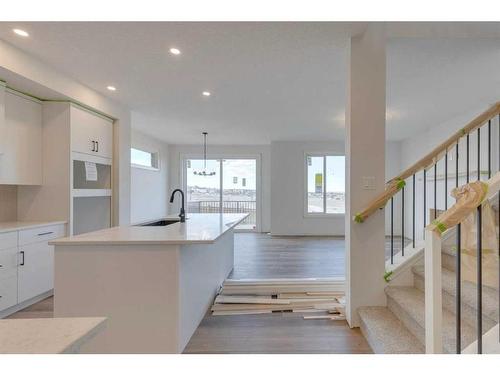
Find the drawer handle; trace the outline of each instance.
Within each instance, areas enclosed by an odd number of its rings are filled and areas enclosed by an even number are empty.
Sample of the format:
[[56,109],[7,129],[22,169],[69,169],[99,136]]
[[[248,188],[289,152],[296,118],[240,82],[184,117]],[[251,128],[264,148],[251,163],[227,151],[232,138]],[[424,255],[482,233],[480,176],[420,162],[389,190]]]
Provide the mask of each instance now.
[[96,150],[94,151],[99,152],[99,144],[97,140],[96,143]]
[[92,146],[93,144],[92,149],[92,151],[95,152],[96,150],[95,149],[96,145],[95,147],[96,142],[94,141],[92,141]]
[[22,255],[22,260],[20,264],[20,266],[24,266],[25,262],[25,256],[24,252],[25,253],[24,251],[20,251],[21,257]]
[[42,236],[52,234],[55,232],[51,231],[49,232],[47,232],[39,233],[38,236]]

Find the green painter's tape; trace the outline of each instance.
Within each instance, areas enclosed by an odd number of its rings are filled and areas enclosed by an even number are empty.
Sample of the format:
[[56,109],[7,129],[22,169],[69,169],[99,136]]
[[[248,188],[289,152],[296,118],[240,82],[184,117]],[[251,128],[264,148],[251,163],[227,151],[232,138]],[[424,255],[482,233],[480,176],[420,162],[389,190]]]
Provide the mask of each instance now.
[[397,182],[396,187],[397,185],[398,190],[401,190],[404,186],[405,188],[406,182],[404,180],[400,179],[398,179]]
[[464,128],[462,128],[461,131],[462,135],[466,135],[466,132]]
[[435,220],[431,223],[434,225],[435,225],[439,232],[442,234],[446,231],[447,228],[446,228],[445,224],[437,220]]
[[386,271],[384,275],[384,280],[387,282],[391,281],[391,277],[393,273],[393,271],[388,271],[388,272]]
[[355,222],[359,223],[363,223],[364,220],[362,216],[361,217],[361,213],[360,215],[359,213],[355,215],[354,220]]

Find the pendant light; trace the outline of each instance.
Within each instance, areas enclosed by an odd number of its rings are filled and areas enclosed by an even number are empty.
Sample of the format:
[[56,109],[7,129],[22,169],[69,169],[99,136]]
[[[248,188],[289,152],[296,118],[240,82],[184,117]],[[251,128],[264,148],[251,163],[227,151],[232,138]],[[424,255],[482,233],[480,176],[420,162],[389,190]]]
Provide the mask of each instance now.
[[207,172],[206,163],[207,165],[207,137],[208,133],[207,132],[203,132],[204,142],[204,165],[203,170],[199,171],[196,171],[196,169],[193,173],[196,175],[201,176],[213,176],[217,173],[215,171]]

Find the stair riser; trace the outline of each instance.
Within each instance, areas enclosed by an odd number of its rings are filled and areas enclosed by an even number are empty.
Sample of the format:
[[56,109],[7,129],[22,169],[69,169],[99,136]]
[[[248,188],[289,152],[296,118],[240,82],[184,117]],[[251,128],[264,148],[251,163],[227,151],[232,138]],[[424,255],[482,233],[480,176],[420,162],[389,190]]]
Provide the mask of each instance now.
[[372,337],[370,330],[366,326],[363,320],[361,318],[360,328],[363,335],[372,349],[375,354],[383,354],[385,353],[383,348],[380,344],[379,346],[379,341]]
[[387,307],[403,324],[418,340],[425,347],[425,329],[402,308],[394,299],[387,295]]
[[[462,301],[461,307],[462,320],[472,326],[476,326],[477,315],[477,311],[475,306],[471,306],[467,304]],[[455,314],[455,296],[450,294],[443,290],[442,299],[443,307],[454,314]],[[496,322],[491,319],[487,316],[483,314],[483,333],[485,333],[490,329],[497,324]],[[425,288],[424,279],[417,274],[414,274],[414,286],[421,291],[425,293]]]

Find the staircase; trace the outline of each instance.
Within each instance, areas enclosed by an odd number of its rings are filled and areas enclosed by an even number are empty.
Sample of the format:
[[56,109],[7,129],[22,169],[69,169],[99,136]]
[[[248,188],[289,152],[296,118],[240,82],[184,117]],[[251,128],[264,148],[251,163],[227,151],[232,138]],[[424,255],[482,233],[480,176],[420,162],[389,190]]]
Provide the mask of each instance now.
[[[375,353],[386,354],[413,354],[425,352],[425,271],[422,258],[411,269],[413,277],[413,286],[393,286],[389,283],[385,290],[387,298],[387,307],[362,307],[358,309],[361,320],[361,330]],[[456,252],[455,248],[456,238],[455,228],[444,242],[441,253],[442,269],[443,335],[443,348],[446,353],[456,353],[456,276],[455,272],[456,264]],[[476,322],[477,318],[477,289],[476,284],[466,281],[462,281],[461,294],[461,347],[465,349],[477,340]],[[483,285],[482,299],[483,335],[499,323],[499,290]],[[498,212],[498,206],[493,204],[494,210]]]
[[[500,353],[499,310],[499,287],[484,286],[484,262],[475,266],[477,283],[466,281],[455,270],[457,263],[464,264],[457,254],[463,254],[460,246],[468,246],[457,242],[457,229],[471,213],[481,214],[484,200],[488,198],[496,212],[498,240],[498,228],[500,192],[500,101],[464,126],[414,164],[386,183],[386,189],[374,197],[370,203],[353,217],[353,221],[361,225],[374,213],[389,206],[391,242],[389,265],[386,261],[386,306],[371,306],[358,308],[361,329],[375,353]],[[407,234],[412,237],[412,246],[405,248],[406,258],[402,251],[395,256],[393,239],[395,214],[393,208],[393,201],[396,196],[401,199],[400,228],[402,238]],[[476,220],[474,237],[475,245],[474,255],[493,250],[497,256],[500,249],[490,249],[482,241],[489,238],[476,235],[483,232],[483,220]],[[471,162],[471,134],[474,134],[475,160]],[[449,187],[461,187],[454,199],[449,196]],[[444,193],[443,203],[437,204],[436,195]],[[500,262],[497,257],[495,275],[498,280]],[[417,174],[423,182],[416,185]],[[438,188],[437,183],[440,178],[444,185]],[[423,214],[420,219],[416,218],[416,212]],[[410,227],[405,229],[405,216]],[[416,208],[416,196],[421,197]],[[493,126],[498,130],[492,137]],[[487,137],[481,142],[480,133]],[[438,165],[444,173],[438,174]],[[428,270],[424,268],[424,255]],[[423,231],[426,238],[420,237]]]

